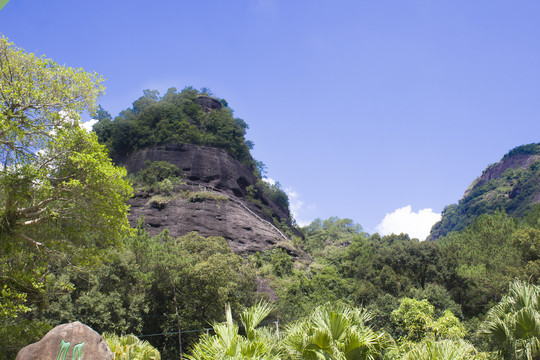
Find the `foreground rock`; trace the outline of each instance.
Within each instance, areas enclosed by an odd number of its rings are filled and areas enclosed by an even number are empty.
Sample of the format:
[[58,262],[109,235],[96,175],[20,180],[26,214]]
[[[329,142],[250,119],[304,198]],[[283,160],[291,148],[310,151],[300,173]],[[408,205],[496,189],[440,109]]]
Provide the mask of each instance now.
[[113,355],[107,344],[99,334],[86,325],[79,322],[75,322],[67,324],[59,325],[47,333],[40,341],[27,346],[18,352],[16,360],[56,360],[60,359],[95,360],[113,360]]

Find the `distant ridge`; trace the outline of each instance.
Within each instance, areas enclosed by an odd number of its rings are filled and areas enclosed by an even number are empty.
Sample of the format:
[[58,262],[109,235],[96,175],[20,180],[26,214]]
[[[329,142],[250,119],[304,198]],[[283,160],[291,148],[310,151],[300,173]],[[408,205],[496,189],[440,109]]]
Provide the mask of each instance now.
[[520,218],[526,214],[533,204],[540,203],[540,142],[516,147],[508,152],[500,161],[487,167],[482,173],[469,187],[465,192],[463,197],[458,203],[447,206],[443,211],[441,220],[432,227],[431,233],[428,239],[433,240],[445,235],[452,231],[458,231],[471,224],[477,216],[487,213],[492,213],[498,209],[506,211],[510,215]]

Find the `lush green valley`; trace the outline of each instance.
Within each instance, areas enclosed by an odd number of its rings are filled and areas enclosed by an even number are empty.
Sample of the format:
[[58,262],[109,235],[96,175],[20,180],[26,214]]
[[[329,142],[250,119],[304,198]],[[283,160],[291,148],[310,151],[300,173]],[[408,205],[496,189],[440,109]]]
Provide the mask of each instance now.
[[[171,89],[163,96],[150,90],[114,119],[103,109],[93,106],[102,89],[100,77],[63,66],[15,48],[4,38],[0,38],[0,157],[0,346],[2,359],[13,359],[21,348],[40,339],[52,326],[78,320],[103,334],[120,354],[126,342],[151,350],[147,358],[236,359],[534,359],[540,358],[540,204],[533,205],[530,196],[538,191],[539,161],[535,160],[526,167],[509,168],[494,178],[476,183],[458,205],[447,208],[437,240],[421,242],[404,234],[384,236],[365,233],[360,225],[349,219],[317,219],[307,226],[289,231],[295,223],[276,223],[287,235],[286,244],[251,253],[234,253],[224,237],[189,234],[174,238],[167,230],[151,237],[140,218],[136,228],[129,228],[127,201],[136,189],[171,199],[173,188],[184,180],[178,168],[163,162],[150,163],[138,173],[129,175],[112,161],[142,148],[171,143],[190,143],[224,149],[257,175],[257,186],[245,187],[246,199],[264,207],[256,192],[261,191],[288,211],[288,198],[278,185],[268,185],[262,179],[263,164],[254,160],[249,151],[253,144],[245,139],[247,124],[234,116],[226,101],[211,97],[207,89]],[[96,111],[99,120],[91,134],[80,127],[78,116],[83,110]],[[187,201],[197,203],[210,198],[219,210],[221,199],[203,189],[198,193],[182,193]],[[539,154],[539,143],[513,149],[505,158]],[[132,333],[147,343],[122,336]]]

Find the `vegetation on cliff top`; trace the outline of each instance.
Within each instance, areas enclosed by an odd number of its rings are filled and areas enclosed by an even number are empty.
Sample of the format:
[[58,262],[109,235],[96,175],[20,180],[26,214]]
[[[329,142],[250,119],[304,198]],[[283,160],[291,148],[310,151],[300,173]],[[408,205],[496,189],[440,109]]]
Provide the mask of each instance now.
[[208,111],[196,101],[202,96],[208,98],[207,90],[199,91],[191,87],[187,87],[180,92],[175,88],[168,89],[165,95],[161,96],[158,91],[145,90],[143,96],[133,102],[133,107],[123,110],[113,121],[110,114],[101,108],[98,112],[98,123],[93,126],[100,142],[106,145],[112,158],[118,158],[137,150],[157,145],[188,143],[223,148],[237,159],[254,169],[257,165],[251,156],[249,150],[253,147],[253,143],[244,138],[248,127],[247,123],[241,119],[233,117],[233,111],[227,105],[225,100],[218,101],[214,98],[216,105]]

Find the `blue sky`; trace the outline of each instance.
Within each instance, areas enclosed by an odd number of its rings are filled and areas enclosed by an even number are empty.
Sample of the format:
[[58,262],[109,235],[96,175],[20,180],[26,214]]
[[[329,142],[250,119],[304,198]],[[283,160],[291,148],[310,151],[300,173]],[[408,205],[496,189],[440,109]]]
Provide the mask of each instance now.
[[216,96],[226,99],[237,115],[250,125],[247,137],[255,143],[253,155],[267,165],[269,178],[279,181],[290,193],[298,223],[334,216],[353,219],[368,232],[405,231],[416,234],[417,222],[426,226],[447,204],[456,203],[470,184],[488,164],[494,163],[515,146],[540,141],[540,1],[397,1],[283,1],[279,0],[199,1],[47,1],[11,0],[0,12],[0,32],[25,50],[49,57],[60,63],[97,72],[106,78],[107,93],[98,102],[114,116],[127,107],[147,89],[156,89],[163,93],[170,87],[210,87]]

